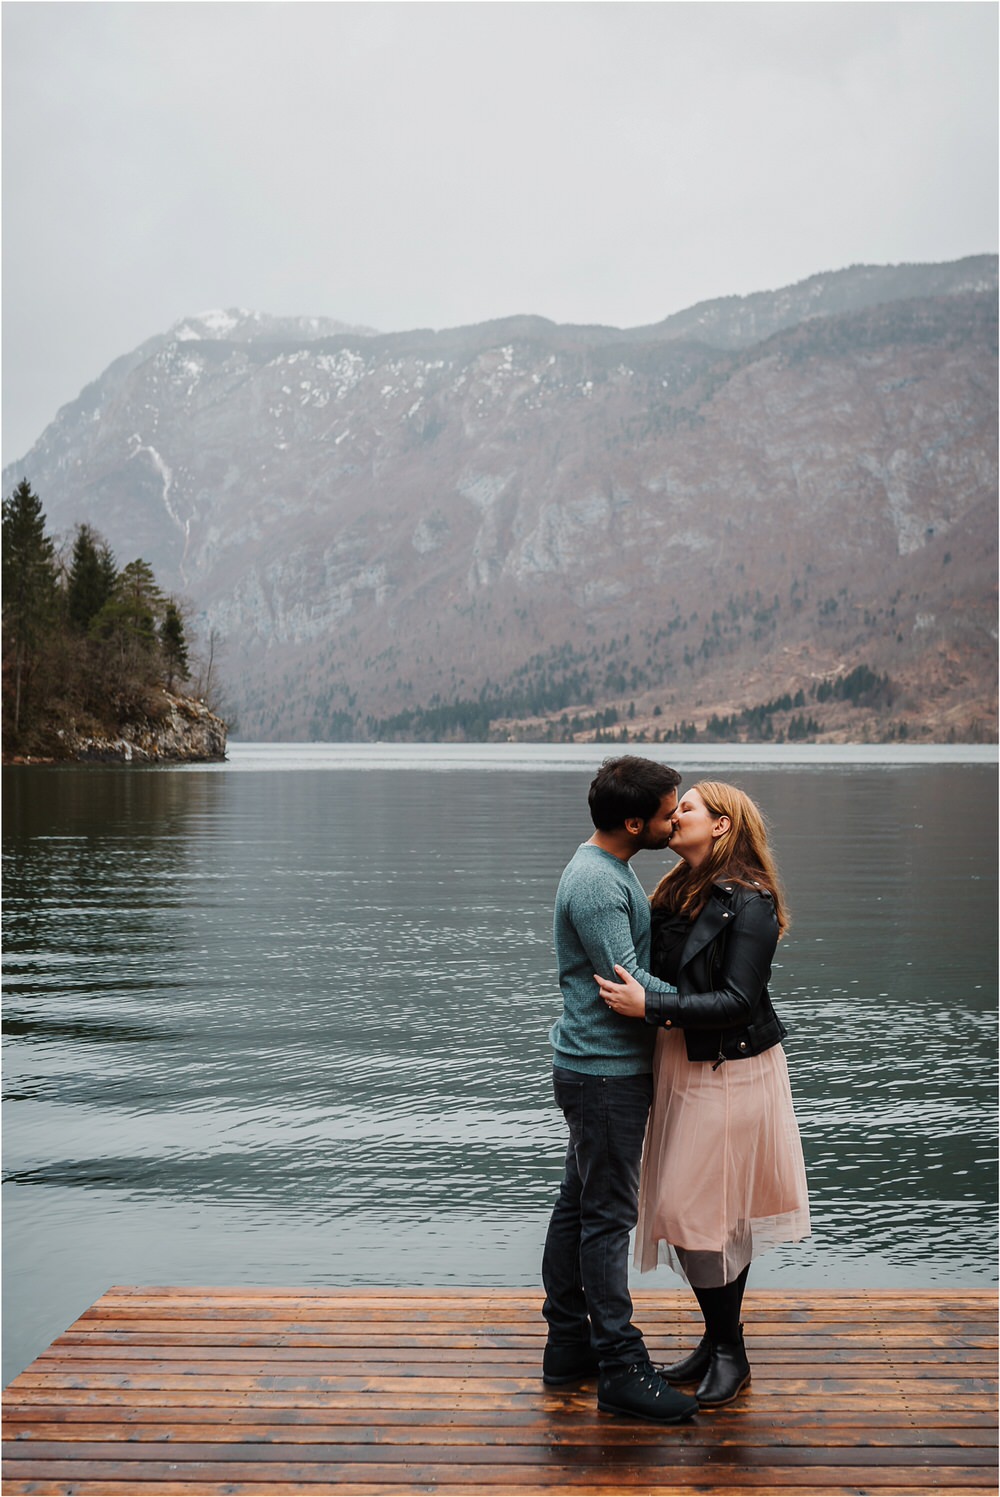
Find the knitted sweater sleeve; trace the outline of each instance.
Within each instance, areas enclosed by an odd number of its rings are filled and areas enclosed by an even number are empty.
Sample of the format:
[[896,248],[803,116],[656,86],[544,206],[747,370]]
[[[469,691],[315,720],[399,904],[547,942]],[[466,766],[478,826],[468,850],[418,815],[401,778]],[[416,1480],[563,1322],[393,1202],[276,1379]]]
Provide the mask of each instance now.
[[573,900],[573,920],[577,933],[590,961],[594,974],[614,978],[615,963],[626,969],[649,993],[666,996],[676,996],[676,987],[653,976],[641,966],[635,948],[629,895],[625,887],[589,884],[577,890]]

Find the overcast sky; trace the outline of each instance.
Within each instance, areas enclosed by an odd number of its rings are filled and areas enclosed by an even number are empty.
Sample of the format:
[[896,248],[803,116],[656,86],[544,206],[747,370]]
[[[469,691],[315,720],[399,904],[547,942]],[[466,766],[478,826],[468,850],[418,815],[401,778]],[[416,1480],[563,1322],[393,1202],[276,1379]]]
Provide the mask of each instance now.
[[256,3],[7,0],[3,7],[3,461],[22,457],[57,411],[114,359],[187,314],[234,305],[277,314],[324,315],[385,330],[453,326],[516,313],[625,326],[644,325],[706,298],[772,288],[848,264],[946,260],[997,250],[997,7],[992,0],[730,3],[726,0],[396,3],[320,0]]

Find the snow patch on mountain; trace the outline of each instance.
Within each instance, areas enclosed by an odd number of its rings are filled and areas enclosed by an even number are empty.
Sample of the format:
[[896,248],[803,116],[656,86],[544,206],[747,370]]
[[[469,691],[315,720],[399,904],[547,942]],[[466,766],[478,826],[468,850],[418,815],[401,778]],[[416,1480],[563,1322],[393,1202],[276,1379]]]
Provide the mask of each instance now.
[[483,512],[487,511],[504,492],[514,475],[510,472],[504,475],[487,474],[473,472],[462,476],[456,486],[460,495],[468,500]]
[[162,481],[162,502],[171,520],[184,537],[184,548],[179,561],[179,570],[182,579],[187,586],[188,581],[184,567],[190,535],[190,518],[183,519],[172,502],[171,493],[174,483],[174,473],[156,448],[149,444],[144,444],[140,435],[134,432],[128,442],[131,448],[129,455],[130,460],[145,453]]
[[248,319],[259,322],[261,315],[245,309],[227,310],[211,310],[197,314],[184,320],[172,330],[173,337],[180,341],[200,340],[206,336],[222,338]]

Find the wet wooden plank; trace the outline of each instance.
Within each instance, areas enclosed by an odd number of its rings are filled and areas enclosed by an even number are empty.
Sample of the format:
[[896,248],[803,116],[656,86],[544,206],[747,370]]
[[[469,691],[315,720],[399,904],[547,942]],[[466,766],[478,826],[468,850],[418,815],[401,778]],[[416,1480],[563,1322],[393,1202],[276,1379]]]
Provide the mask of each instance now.
[[[388,1429],[405,1442],[412,1427],[416,1438],[444,1438],[440,1432],[492,1429],[499,1440],[509,1428],[541,1429],[552,1443],[582,1434],[592,1439],[642,1441],[650,1427],[628,1421],[609,1421],[597,1412],[591,1395],[584,1395],[570,1408],[484,1406],[480,1407],[383,1407],[378,1425],[372,1424],[370,1410],[355,1403],[317,1407],[207,1406],[200,1403],[168,1407],[161,1404],[131,1407],[112,1404],[38,1404],[9,1401],[4,1422],[11,1438],[19,1437],[22,1427],[29,1437],[43,1438],[43,1430],[61,1429],[65,1439],[75,1439],[74,1428],[102,1430],[106,1439],[131,1438],[133,1425],[154,1430],[169,1424],[176,1439],[180,1429],[251,1427],[255,1437],[268,1438],[279,1429],[286,1440],[311,1439],[310,1429],[361,1426],[359,1440],[385,1439]],[[901,1429],[930,1443],[960,1443],[997,1444],[996,1420],[991,1410],[924,1410],[920,1429],[916,1431],[909,1406],[859,1411],[855,1404],[837,1415],[827,1405],[784,1409],[785,1437],[789,1442],[800,1432],[823,1431],[828,1438],[851,1438],[854,1430],[864,1429],[868,1441]],[[708,1429],[714,1441],[755,1440],[758,1433],[772,1442],[776,1436],[768,1419],[741,1407],[719,1412],[710,1425],[692,1424],[684,1433],[691,1437]],[[553,1416],[572,1414],[572,1419]]]
[[[883,1497],[933,1491],[996,1492],[996,1297],[991,1291],[750,1293],[745,1306],[754,1381],[737,1406],[670,1428],[599,1414],[593,1382],[572,1390],[546,1390],[538,1377],[544,1334],[537,1296],[518,1290],[441,1291],[164,1288],[116,1286],[13,1382],[6,1394],[5,1492],[108,1494],[322,1494],[446,1492],[509,1497],[524,1493],[873,1493]],[[635,1312],[654,1355],[672,1356],[698,1333],[698,1317],[682,1292],[638,1292]]]
[[[407,1389],[399,1393],[355,1389],[216,1391],[199,1389],[135,1390],[127,1387],[110,1389],[59,1388],[57,1406],[116,1407],[123,1418],[133,1410],[146,1412],[159,1407],[169,1416],[183,1410],[203,1408],[261,1410],[263,1418],[277,1412],[309,1412],[355,1409],[362,1416],[388,1424],[397,1421],[399,1415],[457,1411],[464,1414],[492,1413],[498,1406],[496,1391],[425,1394],[421,1389]],[[902,1415],[911,1425],[918,1420],[922,1428],[966,1421],[994,1423],[996,1416],[990,1399],[978,1400],[984,1407],[971,1409],[966,1393],[917,1399],[899,1391],[859,1400],[857,1389],[847,1394],[825,1394],[821,1402],[812,1394],[781,1397],[782,1416],[813,1412],[818,1406],[830,1422],[863,1424],[871,1415]],[[582,1416],[595,1410],[593,1387],[583,1402],[553,1399],[544,1406],[553,1417]],[[44,1390],[32,1389],[9,1394],[9,1407],[48,1396]],[[741,1417],[745,1417],[746,1400],[740,1402]],[[715,1418],[723,1418],[731,1411],[724,1411]]]
[[[551,1450],[572,1455],[599,1445],[609,1450],[625,1445],[632,1451],[653,1443],[660,1459],[663,1441],[659,1431],[574,1420],[571,1429],[554,1430],[545,1422],[499,1426],[487,1421],[457,1424],[444,1420],[433,1426],[421,1423],[375,1427],[368,1422],[356,1427],[352,1422],[284,1426],[262,1421],[251,1424],[215,1423],[73,1424],[34,1422],[29,1430],[7,1422],[6,1442],[30,1441],[33,1458],[91,1460],[111,1453],[117,1445],[128,1445],[128,1458],[224,1460],[239,1449],[245,1453],[262,1444],[273,1448],[260,1454],[262,1459],[274,1459],[273,1453],[293,1446],[296,1458],[339,1459],[367,1447],[418,1450],[425,1460],[429,1448],[477,1447],[481,1459],[491,1459],[497,1447],[514,1460],[541,1459]],[[822,1425],[787,1425],[781,1436],[782,1461],[792,1460],[792,1451],[844,1450],[852,1460],[860,1448],[867,1459],[877,1464],[883,1451],[894,1451],[903,1443],[926,1452],[925,1459],[949,1464],[957,1451],[968,1451],[971,1463],[986,1465],[995,1460],[996,1432],[988,1430],[916,1430],[907,1422],[889,1426],[865,1426],[863,1447],[858,1447],[855,1429]],[[683,1431],[683,1451],[712,1451],[718,1458],[728,1449],[773,1451],[776,1434],[768,1425],[741,1423],[738,1428],[694,1427]],[[29,1452],[11,1449],[10,1454],[21,1457]]]
[[[535,1376],[542,1347],[506,1347],[491,1339],[470,1347],[411,1347],[305,1346],[289,1341],[230,1340],[226,1342],[179,1340],[89,1342],[62,1338],[37,1359],[39,1370],[57,1372],[70,1365],[93,1369],[197,1361],[213,1369],[227,1365],[238,1369],[239,1364],[320,1366],[389,1368],[398,1364],[446,1374],[453,1368],[467,1368],[473,1352],[480,1373],[495,1365],[498,1371]],[[949,1347],[873,1342],[864,1346],[800,1347],[773,1347],[748,1334],[746,1343],[756,1369],[794,1370],[800,1375],[811,1375],[824,1368],[846,1376],[885,1364],[888,1355],[905,1360],[916,1376],[938,1376],[947,1370],[942,1352],[962,1351],[964,1370],[976,1363],[988,1373],[997,1365],[996,1351],[965,1340],[952,1342]],[[655,1340],[650,1337],[651,1352],[658,1354]]]
[[[94,1497],[331,1497],[412,1497],[423,1492],[441,1497],[509,1497],[513,1489],[495,1484],[481,1485],[474,1480],[421,1480],[410,1471],[402,1481],[376,1482],[367,1474],[364,1480],[349,1479],[340,1471],[332,1485],[329,1474],[317,1480],[248,1482],[210,1479],[137,1481],[133,1475],[119,1481],[103,1480],[90,1486],[72,1485],[71,1492],[89,1492]],[[984,1490],[964,1484],[948,1470],[937,1471],[898,1486],[865,1480],[845,1481],[842,1473],[817,1468],[814,1480],[803,1481],[797,1473],[763,1471],[729,1480],[724,1473],[698,1478],[652,1476],[631,1489],[650,1497],[789,1497],[869,1497],[917,1497],[925,1491],[967,1496]],[[608,1497],[611,1490],[620,1496],[629,1490],[626,1486],[611,1488],[603,1480],[589,1482],[577,1473],[547,1472],[524,1491],[538,1497],[549,1492],[560,1497]],[[4,1485],[4,1492],[22,1497],[61,1497],[68,1492],[65,1478],[48,1480],[15,1481]]]
[[[714,1493],[741,1491],[747,1478],[759,1489],[777,1491],[798,1488],[828,1495],[845,1490],[877,1493],[882,1485],[898,1486],[905,1479],[911,1491],[995,1492],[995,1483],[983,1480],[987,1473],[959,1465],[912,1466],[883,1469],[860,1460],[854,1468],[818,1464],[805,1471],[790,1467],[760,1465],[749,1474],[744,1463],[714,1463],[679,1471],[671,1455],[669,1474],[664,1472],[666,1455],[645,1464],[600,1460],[587,1465],[563,1465],[553,1461],[537,1465],[449,1464],[446,1482],[453,1489],[467,1494],[474,1487],[504,1497],[517,1493],[563,1492],[574,1482],[606,1494],[675,1492],[682,1484]],[[335,1465],[289,1463],[278,1469],[257,1462],[209,1463],[192,1462],[182,1467],[172,1462],[135,1463],[108,1461],[90,1463],[85,1476],[65,1462],[26,1461],[16,1481],[65,1483],[53,1489],[78,1493],[105,1491],[108,1483],[122,1483],[120,1489],[135,1492],[182,1478],[194,1485],[188,1489],[205,1492],[211,1484],[227,1483],[223,1490],[233,1490],[233,1484],[254,1483],[258,1491],[274,1492],[310,1486],[318,1494],[339,1493],[345,1483],[369,1491],[440,1490],[441,1472],[439,1465],[406,1462],[365,1465],[353,1462]],[[5,1481],[4,1492],[13,1490]]]

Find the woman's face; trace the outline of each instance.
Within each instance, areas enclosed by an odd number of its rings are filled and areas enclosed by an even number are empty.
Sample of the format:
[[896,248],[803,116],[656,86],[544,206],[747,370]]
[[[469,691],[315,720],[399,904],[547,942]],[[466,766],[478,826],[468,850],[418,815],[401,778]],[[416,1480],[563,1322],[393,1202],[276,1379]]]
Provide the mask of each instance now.
[[679,802],[674,817],[674,829],[669,842],[670,850],[676,853],[692,868],[698,868],[707,858],[715,841],[730,825],[728,816],[717,817],[709,810],[696,788],[686,792]]

